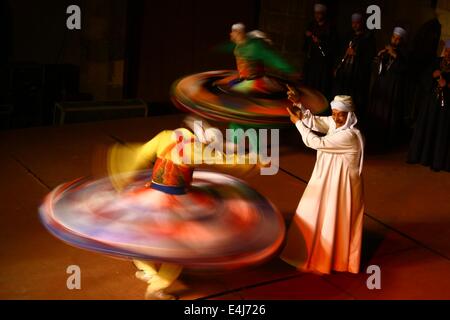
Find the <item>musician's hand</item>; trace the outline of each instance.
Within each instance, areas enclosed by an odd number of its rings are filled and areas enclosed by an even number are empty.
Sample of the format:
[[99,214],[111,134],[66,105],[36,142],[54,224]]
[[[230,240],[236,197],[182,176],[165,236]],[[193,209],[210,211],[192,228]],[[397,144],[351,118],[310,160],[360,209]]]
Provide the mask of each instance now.
[[387,51],[386,47],[385,49],[380,50],[377,55],[379,57]]
[[312,39],[314,43],[318,43],[319,41],[318,37],[317,37],[313,35],[312,34]]
[[308,30],[308,32],[307,30],[305,34],[307,37],[311,37],[312,36],[312,32]]
[[386,47],[387,49],[388,54],[392,56],[394,58],[398,57],[397,56],[397,54],[394,48],[395,47],[393,47],[389,45]]
[[438,81],[438,85],[442,88],[444,88],[446,85],[447,84],[445,79],[444,78],[440,78]]
[[[293,107],[287,107],[286,109],[288,112],[289,113],[291,122],[295,124],[297,121],[301,120],[299,116],[297,116],[296,112],[295,114],[295,110],[293,110]],[[301,111],[300,114],[301,116]]]
[[355,56],[356,54],[356,52],[354,48],[350,47],[349,47],[346,52],[347,55],[350,56]]
[[433,73],[432,77],[435,78],[437,78],[441,77],[441,71],[439,70],[435,70]]
[[288,85],[288,90],[287,94],[288,98],[291,102],[295,104],[300,102],[300,95],[298,91],[294,88]]

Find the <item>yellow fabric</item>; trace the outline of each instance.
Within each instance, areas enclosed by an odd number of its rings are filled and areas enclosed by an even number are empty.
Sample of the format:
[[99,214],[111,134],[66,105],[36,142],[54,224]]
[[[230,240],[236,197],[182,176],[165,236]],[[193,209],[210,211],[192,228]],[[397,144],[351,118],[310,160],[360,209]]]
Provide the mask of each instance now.
[[181,273],[183,268],[181,266],[172,264],[163,263],[160,268],[157,274],[152,277],[149,283],[147,290],[147,294],[156,292],[167,288],[174,283]]
[[[128,183],[131,177],[125,178],[118,175],[127,172],[131,172],[151,167],[157,157],[161,157],[169,159],[179,165],[187,165],[191,166],[211,169],[235,175],[243,176],[250,173],[254,172],[259,168],[259,164],[249,164],[250,155],[239,156],[235,154],[227,155],[225,153],[211,152],[205,152],[206,146],[197,141],[193,142],[188,142],[188,146],[184,148],[185,153],[181,156],[176,152],[166,152],[170,146],[177,142],[173,130],[166,130],[161,132],[148,142],[144,144],[139,144],[115,145],[108,151],[108,170],[112,182],[116,189],[121,190]],[[185,141],[189,141],[195,137],[192,132],[184,128],[176,129],[177,133],[181,133]],[[201,163],[195,163],[195,159],[202,159]],[[178,148],[182,144],[176,144],[174,148]]]
[[166,263],[162,263],[158,268],[156,263],[148,261],[137,260],[133,260],[134,265],[140,270],[144,271],[148,275],[152,275],[148,283],[147,294],[152,294],[158,291],[163,290],[167,288],[174,283],[179,276],[182,271],[182,267],[178,265]]
[[[174,138],[174,131],[170,130],[162,131],[151,140],[144,144],[139,144],[115,145],[109,150],[108,157],[108,169],[112,183],[120,191],[133,177],[120,177],[120,173],[133,172],[147,168],[150,168],[158,157],[167,158],[179,165],[187,165],[195,167],[201,167],[213,169],[232,174],[242,176],[254,172],[259,168],[259,164],[249,164],[250,154],[240,157],[235,154],[227,155],[220,153],[203,153],[205,146],[197,141],[191,143],[191,139],[195,137],[188,129],[177,129],[188,143],[190,147],[184,149],[187,153],[182,157],[176,152],[167,152],[169,148],[177,142]],[[170,286],[178,277],[182,271],[182,267],[178,265],[164,263],[158,268],[155,263],[147,261],[133,260],[137,268],[152,276],[148,282],[147,295],[163,290]],[[202,164],[195,164],[193,159],[202,159]]]
[[134,265],[140,270],[144,271],[147,274],[152,276],[158,273],[157,268],[155,263],[150,262],[146,262],[139,260],[133,260]]

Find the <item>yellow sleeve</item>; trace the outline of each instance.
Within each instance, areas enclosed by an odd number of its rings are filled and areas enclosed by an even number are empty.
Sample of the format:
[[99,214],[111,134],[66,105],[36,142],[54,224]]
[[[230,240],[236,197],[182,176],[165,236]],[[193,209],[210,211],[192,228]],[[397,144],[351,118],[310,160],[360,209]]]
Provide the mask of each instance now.
[[249,176],[254,174],[260,169],[262,165],[259,161],[259,157],[256,153],[241,155],[234,153],[227,154],[222,152],[215,151],[211,152],[206,151],[202,153],[203,159],[203,163],[196,166],[197,167],[221,172],[239,177]]
[[171,131],[163,131],[148,142],[144,144],[117,144],[110,148],[107,159],[109,176],[115,188],[120,191],[127,184],[132,180],[133,176],[128,174],[125,178],[122,173],[133,172],[151,167],[151,165],[156,159],[159,150],[163,148],[170,140],[167,139],[171,137]]

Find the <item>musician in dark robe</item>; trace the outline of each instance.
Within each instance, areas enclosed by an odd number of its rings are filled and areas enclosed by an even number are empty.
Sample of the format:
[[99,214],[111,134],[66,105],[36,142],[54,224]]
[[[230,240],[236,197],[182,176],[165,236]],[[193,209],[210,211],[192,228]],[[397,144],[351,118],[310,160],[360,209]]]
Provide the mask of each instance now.
[[332,70],[335,57],[336,37],[332,27],[326,17],[326,13],[327,9],[325,5],[319,4],[314,5],[314,21],[307,27],[304,49],[306,55],[303,70],[303,80],[305,85],[312,87],[320,91],[330,100],[332,95]]
[[406,74],[408,66],[404,45],[406,35],[406,31],[400,27],[396,27],[393,32],[390,43],[383,49],[379,51],[376,59],[377,63],[377,74],[371,91],[370,98],[366,114],[365,124],[368,149],[379,151],[385,151],[395,146],[404,141],[404,115],[406,96]]
[[417,31],[412,42],[412,47],[409,56],[409,64],[410,66],[408,74],[408,93],[407,95],[410,99],[407,105],[406,116],[407,117],[409,130],[413,127],[415,122],[417,119],[420,107],[423,103],[423,98],[428,96],[428,92],[422,90],[425,89],[420,82],[423,77],[428,78],[430,69],[435,65],[436,55],[439,46],[441,35],[441,25],[438,19],[436,17],[424,23]]
[[412,163],[420,163],[424,165],[429,166],[435,171],[444,170],[450,172],[450,40],[447,40],[445,45],[444,56],[435,60],[433,64],[424,77],[422,77],[421,85],[424,89],[426,93],[421,105],[419,107],[419,113],[413,136],[411,142],[408,155],[407,162]]
[[354,102],[356,107],[356,113],[361,119],[367,106],[373,58],[376,56],[376,47],[375,38],[372,32],[366,30],[362,14],[355,12],[352,16],[352,33],[346,37],[343,47],[341,57],[335,69],[335,76],[333,89],[334,95],[344,94],[352,96]]

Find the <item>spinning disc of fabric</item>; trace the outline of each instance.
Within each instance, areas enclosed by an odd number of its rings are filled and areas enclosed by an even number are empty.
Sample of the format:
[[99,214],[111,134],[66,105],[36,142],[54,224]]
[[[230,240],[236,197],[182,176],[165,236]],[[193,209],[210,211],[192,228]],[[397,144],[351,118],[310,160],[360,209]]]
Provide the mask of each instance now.
[[128,185],[123,192],[118,193],[111,184],[109,178],[94,180],[81,179],[58,187],[48,195],[40,208],[40,218],[45,227],[55,236],[68,243],[77,247],[118,257],[174,263],[193,269],[231,269],[244,267],[264,262],[275,254],[282,243],[285,232],[284,222],[280,214],[271,203],[241,180],[227,175],[206,171],[194,171],[193,181],[188,193],[181,195],[172,195],[145,186],[152,174],[147,170],[135,174],[134,182]]
[[[287,98],[287,91],[286,84],[282,80],[270,77],[264,77],[256,79],[239,81],[237,71],[225,70],[221,71],[212,71],[191,75],[178,80],[172,85],[172,100],[178,108],[195,113],[208,119],[246,124],[265,125],[288,124],[290,119],[285,107],[293,105]],[[296,88],[300,94],[300,102],[314,114],[318,114],[328,109],[328,101],[319,91],[301,86]]]

